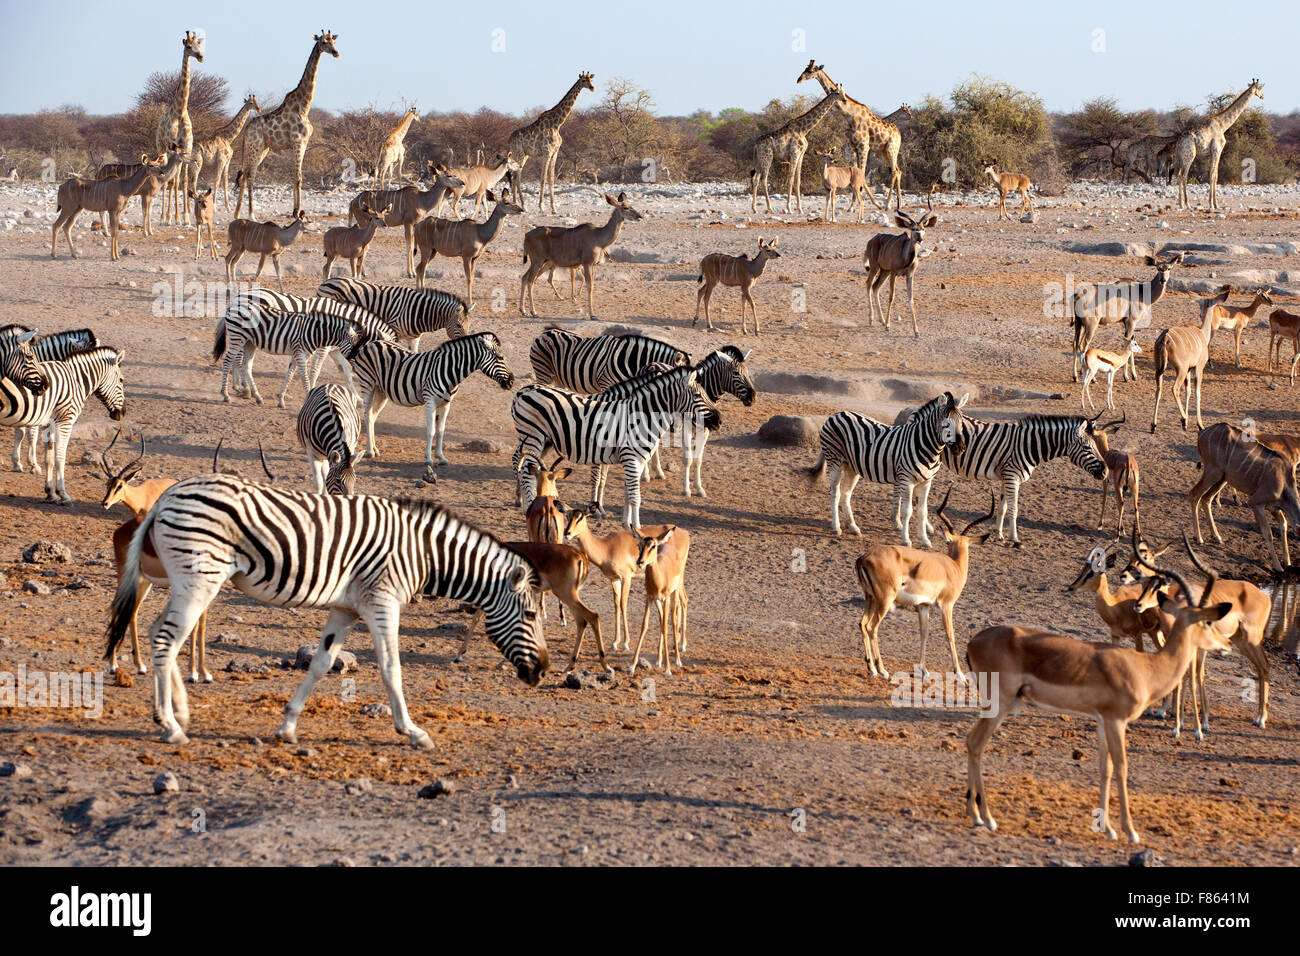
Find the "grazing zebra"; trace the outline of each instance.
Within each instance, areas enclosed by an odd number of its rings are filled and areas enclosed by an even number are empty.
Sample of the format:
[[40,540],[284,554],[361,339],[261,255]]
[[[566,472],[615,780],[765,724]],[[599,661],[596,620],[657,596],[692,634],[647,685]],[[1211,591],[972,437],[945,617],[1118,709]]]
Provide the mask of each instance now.
[[446,597],[480,606],[488,635],[528,685],[535,686],[550,664],[538,614],[541,580],[535,567],[495,539],[430,502],[361,495],[344,497],[283,490],[224,475],[201,475],[174,484],[159,497],[132,539],[112,609],[105,659],[111,659],[136,610],[141,559],[146,543],[155,551],[170,583],[169,603],[150,631],[154,673],[154,713],[167,743],[187,743],[188,706],[176,659],[185,639],[227,580],[251,598],[273,606],[329,608],[329,614],[306,678],[286,707],[277,737],[294,744],[298,717],[315,683],[331,669],[350,627],[360,618],[373,636],[377,660],[398,733],[407,735],[413,747],[432,748],[430,736],[409,717],[402,686],[398,639],[401,608],[417,595]]
[[584,336],[549,325],[534,341],[530,350],[530,361],[534,371],[535,385],[552,385],[582,394],[594,394],[622,381],[632,378],[648,365],[661,362],[674,366],[685,366],[690,360],[688,353],[662,341],[640,335],[612,335]]
[[998,539],[1004,539],[1003,526],[1009,507],[1011,518],[1011,539],[1018,547],[1018,497],[1021,484],[1029,479],[1036,467],[1046,461],[1064,456],[1098,480],[1104,478],[1107,469],[1100,457],[1093,437],[1095,420],[1077,416],[1031,415],[1019,420],[1000,422],[988,422],[963,416],[961,429],[965,447],[958,451],[952,444],[944,448],[942,457],[944,465],[963,478],[1001,482]]
[[426,410],[426,466],[433,469],[435,436],[437,463],[449,464],[443,451],[446,423],[450,405],[460,384],[477,369],[507,390],[513,388],[514,376],[506,365],[500,341],[494,333],[482,332],[451,340],[428,352],[412,353],[393,343],[371,342],[357,352],[353,362],[365,411],[367,453],[372,459],[378,456],[373,434],[375,420],[388,402],[407,407],[424,405]]
[[[275,325],[285,314],[311,312],[344,318],[359,326],[364,334],[363,338],[396,341],[397,335],[387,322],[361,307],[326,297],[310,297],[286,294],[259,288],[241,293],[226,310],[226,320],[233,319],[243,325],[264,324]],[[313,356],[310,384],[314,387],[326,357],[332,355],[345,379],[350,373],[336,348],[326,346]],[[251,382],[256,347],[249,349],[245,348],[242,376],[246,383]],[[252,390],[245,384],[241,394],[247,394]],[[291,371],[295,364],[292,359],[289,367]]]
[[[640,477],[655,447],[674,419],[684,415],[700,419],[705,428],[719,428],[720,414],[696,386],[697,372],[692,368],[678,367],[667,373],[642,377],[629,392],[618,397],[584,396],[547,386],[529,385],[515,394],[511,409],[519,440],[512,462],[519,486],[520,502],[526,511],[534,495],[534,485],[525,466],[530,458],[540,463],[547,448],[578,464],[600,465],[618,462],[623,465],[625,481],[624,526],[635,529],[640,527]],[[603,512],[604,469],[592,468],[592,507],[597,512]]]
[[[913,510],[913,496],[919,491],[920,540],[925,548],[930,547],[928,528],[928,496],[932,480],[938,469],[942,451],[950,443],[962,446],[961,410],[968,401],[968,394],[958,400],[948,391],[919,408],[905,424],[890,426],[853,412],[839,412],[830,417],[820,431],[821,452],[817,461],[807,472],[814,481],[831,466],[830,490],[832,510],[831,529],[834,534],[841,535],[840,508],[842,504],[853,534],[862,535],[851,509],[851,495],[860,478],[875,482],[893,484],[896,492],[894,523],[900,534],[904,546],[911,546],[910,523]],[[852,473],[847,486],[842,488],[843,471]]]
[[397,334],[397,341],[412,352],[418,351],[422,333],[445,330],[448,338],[462,337],[468,334],[469,314],[474,305],[453,294],[437,290],[414,289],[400,286],[386,286],[349,277],[336,277],[323,282],[318,289],[318,295],[358,306],[377,316],[389,324]]
[[229,308],[217,326],[212,355],[213,363],[223,359],[221,394],[224,402],[229,402],[228,380],[232,366],[238,368],[245,387],[258,405],[263,402],[252,375],[251,364],[252,353],[259,349],[275,354],[289,354],[291,358],[277,403],[282,409],[295,368],[301,376],[305,393],[315,384],[308,371],[309,357],[319,349],[337,349],[336,360],[350,389],[355,390],[348,362],[358,347],[369,339],[368,333],[349,318],[315,311],[314,302],[331,300],[308,300],[310,311],[298,312],[270,311],[237,303]]
[[[723,394],[735,395],[747,407],[752,406],[757,394],[753,381],[744,365],[750,353],[733,346],[725,346],[711,353],[695,367],[699,374],[698,383],[710,401],[716,403]],[[708,497],[702,485],[702,458],[709,435],[708,429],[697,429],[692,422],[685,422],[682,433],[683,466],[683,495],[691,496],[691,473],[694,465],[695,493],[702,497]],[[664,477],[658,447],[650,460],[658,478]],[[666,362],[647,367],[663,372],[670,369]]]
[[49,387],[27,402],[24,414],[6,422],[15,426],[14,471],[22,471],[21,451],[23,444],[27,445],[34,472],[38,472],[36,450],[38,427],[40,441],[45,447],[45,488],[47,500],[67,505],[72,501],[65,488],[65,469],[67,445],[72,427],[80,416],[90,395],[95,394],[104,404],[113,420],[120,421],[125,414],[125,400],[121,369],[124,352],[100,346],[90,351],[75,354],[66,359],[46,362],[41,364],[48,377]]
[[354,455],[360,434],[360,419],[354,394],[342,386],[330,384],[312,387],[297,417],[297,438],[308,453],[310,473],[318,493],[352,494],[355,484]]

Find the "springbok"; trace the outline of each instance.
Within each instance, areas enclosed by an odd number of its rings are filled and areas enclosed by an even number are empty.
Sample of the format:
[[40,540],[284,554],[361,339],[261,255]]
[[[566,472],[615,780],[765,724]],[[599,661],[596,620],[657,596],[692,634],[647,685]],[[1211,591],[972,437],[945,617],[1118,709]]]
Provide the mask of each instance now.
[[[1073,380],[1080,381],[1082,355],[1091,345],[1100,326],[1122,323],[1124,341],[1134,340],[1137,321],[1149,324],[1152,308],[1164,295],[1172,269],[1182,263],[1186,253],[1181,252],[1172,256],[1147,256],[1144,261],[1156,269],[1155,276],[1143,282],[1123,278],[1113,283],[1083,283],[1065,299],[1065,314],[1071,320],[1073,340]],[[1125,368],[1125,379],[1137,380],[1135,363],[1131,357]]]
[[705,256],[701,261],[697,282],[702,283],[697,293],[697,306],[692,328],[698,321],[702,303],[707,330],[713,331],[709,311],[709,303],[714,287],[719,284],[730,287],[740,287],[742,303],[742,334],[747,334],[746,317],[746,305],[753,309],[756,336],[761,333],[756,306],[750,290],[752,286],[762,274],[768,261],[781,257],[776,248],[778,237],[774,237],[768,244],[761,235],[758,239],[758,252],[752,260],[745,254],[733,256],[722,253],[713,253]]
[[1145,653],[1144,637],[1150,639],[1154,650],[1160,647],[1160,618],[1154,609],[1139,611],[1137,604],[1145,588],[1145,582],[1122,584],[1112,591],[1106,573],[1115,567],[1118,557],[1113,544],[1103,549],[1095,549],[1085,561],[1076,579],[1067,587],[1068,591],[1093,591],[1096,611],[1108,630],[1113,644],[1131,637],[1138,652]]
[[1126,413],[1119,420],[1099,426],[1094,429],[1093,437],[1106,468],[1106,475],[1102,488],[1102,502],[1097,527],[1098,531],[1103,528],[1106,507],[1110,491],[1113,486],[1117,502],[1118,512],[1116,538],[1123,535],[1123,520],[1126,503],[1126,491],[1133,501],[1135,527],[1140,531],[1140,469],[1136,457],[1130,453],[1111,449],[1109,445],[1109,433],[1116,431],[1126,422]]
[[1012,219],[1007,214],[1005,208],[1006,197],[1012,192],[1019,191],[1022,199],[1022,214],[1028,214],[1034,205],[1029,192],[1032,185],[1029,177],[1024,175],[1011,173],[997,173],[994,161],[987,161],[984,166],[984,172],[992,180],[999,195],[999,219]]
[[275,268],[280,291],[284,293],[280,265],[280,254],[310,226],[305,211],[299,210],[288,226],[282,227],[273,221],[257,222],[246,219],[232,219],[227,231],[229,246],[225,259],[228,282],[233,284],[237,277],[237,265],[246,252],[260,253],[259,265],[252,281],[257,284],[269,256]]
[[210,258],[214,259],[218,258],[217,249],[213,231],[213,215],[215,207],[214,186],[205,190],[197,191],[190,189],[188,195],[192,202],[196,231],[196,244],[195,261],[201,258],[203,228],[206,224],[208,233]]
[[1113,397],[1113,381],[1116,373],[1127,366],[1132,358],[1141,352],[1141,346],[1134,339],[1129,341],[1124,352],[1112,352],[1093,347],[1087,348],[1082,356],[1085,369],[1081,392],[1081,407],[1085,410],[1095,407],[1091,399],[1089,386],[1092,380],[1100,374],[1105,374],[1107,381],[1106,409],[1112,411],[1115,407]]
[[[880,313],[882,323],[887,330],[891,328],[896,279],[901,273],[906,279],[914,336],[919,337],[913,293],[913,279],[919,260],[919,246],[924,237],[924,230],[932,227],[942,220],[933,211],[932,199],[928,199],[928,210],[917,219],[896,209],[894,223],[907,231],[901,234],[879,233],[869,240],[862,258],[867,272],[869,315],[869,325],[873,323],[876,314]],[[888,311],[880,309],[879,289],[887,277],[890,285]]]
[[1203,625],[1220,620],[1233,610],[1229,602],[1206,606],[1215,578],[1211,571],[1199,605],[1194,606],[1186,582],[1174,571],[1160,571],[1178,584],[1186,598],[1185,606],[1152,586],[1145,590],[1137,605],[1142,611],[1156,603],[1169,610],[1171,624],[1162,647],[1150,655],[1112,644],[1083,642],[1034,627],[1002,625],[982,629],[967,645],[967,659],[976,675],[985,675],[996,692],[967,737],[968,763],[967,811],[974,825],[996,831],[982,781],[982,754],[1001,723],[1026,704],[1097,719],[1100,755],[1100,816],[1093,826],[1114,840],[1118,836],[1109,821],[1109,797],[1112,769],[1117,777],[1121,824],[1130,843],[1141,842],[1130,816],[1128,803],[1126,734],[1129,724],[1178,686],[1199,649],[1226,650],[1230,645],[1218,630]]
[[415,225],[415,240],[420,258],[416,270],[417,288],[423,289],[426,270],[431,259],[438,255],[461,258],[466,278],[468,299],[473,302],[473,282],[476,263],[487,247],[497,236],[506,216],[523,214],[523,208],[510,200],[508,190],[504,190],[499,197],[489,190],[484,192],[488,200],[496,204],[485,223],[479,224],[473,216],[468,220],[450,220],[430,216]]
[[833,147],[829,152],[817,152],[815,156],[822,161],[822,180],[828,191],[825,218],[831,222],[836,222],[835,198],[837,190],[849,190],[856,204],[858,222],[862,222],[865,215],[864,195],[867,191],[865,171],[860,166],[834,166],[835,152]]
[[[530,504],[525,514],[528,540],[532,542],[549,543],[564,543],[565,507],[558,497],[557,482],[569,476],[572,472],[571,468],[558,469],[559,458],[551,467],[547,468],[531,460],[525,469],[537,482],[537,495]],[[565,624],[564,606],[561,602],[560,623]],[[543,596],[542,611],[546,616],[546,604]]]
[[[1223,543],[1213,519],[1212,502],[1225,483],[1248,495],[1246,505],[1254,511],[1274,569],[1280,572],[1290,565],[1288,533],[1288,525],[1300,526],[1300,499],[1291,465],[1287,459],[1233,425],[1220,422],[1203,430],[1198,434],[1197,449],[1204,472],[1201,477],[1188,493],[1198,544],[1204,544],[1200,523],[1200,513],[1203,505],[1212,532],[1218,542]],[[1284,562],[1279,560],[1273,544],[1270,513],[1279,520]]]
[[57,195],[57,216],[52,228],[51,260],[57,258],[57,236],[62,229],[73,258],[77,257],[70,230],[80,211],[106,212],[109,218],[110,246],[110,257],[113,262],[119,259],[119,236],[121,216],[131,197],[147,187],[175,174],[185,157],[178,144],[173,144],[170,153],[161,168],[143,165],[129,177],[94,180],[72,177],[60,185]]
[[[631,676],[640,662],[640,654],[648,628],[652,605],[658,613],[661,629],[656,666],[671,677],[673,656],[680,672],[682,665],[681,653],[686,647],[686,629],[688,602],[684,579],[691,541],[689,531],[670,525],[659,533],[640,535],[635,568],[644,574],[646,601],[639,638],[628,672]],[[669,645],[670,618],[672,634],[671,649]]]
[[[494,201],[489,191],[510,174],[518,172],[521,166],[508,151],[505,156],[499,156],[492,166],[481,164],[473,166],[453,168],[447,171],[452,176],[462,181],[462,185],[452,188],[447,196],[452,219],[460,220],[458,205],[463,196],[473,196],[476,202],[469,218],[476,220],[480,209],[484,204],[484,200]],[[442,206],[441,201],[431,214],[438,217]],[[435,165],[429,162],[429,173],[434,173]],[[509,192],[507,187],[500,192]]]
[[1289,340],[1293,343],[1293,357],[1290,370],[1290,385],[1294,387],[1296,367],[1300,360],[1300,314],[1282,309],[1273,309],[1268,318],[1270,333],[1267,370],[1270,374],[1271,383],[1274,360],[1274,351],[1276,347],[1277,365],[1281,367],[1281,348],[1284,341]]
[[[529,231],[524,238],[524,260],[528,267],[521,279],[519,311],[537,318],[532,295],[536,277],[549,266],[570,267],[582,266],[587,294],[587,310],[589,319],[596,320],[592,305],[594,264],[602,259],[606,251],[617,239],[624,222],[641,220],[643,215],[628,205],[626,193],[620,192],[617,197],[602,192],[606,202],[614,208],[608,221],[601,227],[586,222],[574,227],[539,226]],[[525,296],[528,303],[528,314],[524,310]]]
[[[1173,391],[1179,410],[1183,429],[1187,430],[1191,409],[1192,387],[1194,378],[1196,397],[1196,414],[1198,430],[1203,427],[1201,415],[1201,385],[1204,368],[1209,358],[1209,342],[1212,332],[1214,305],[1222,302],[1230,292],[1226,285],[1217,297],[1201,301],[1202,313],[1202,326],[1176,326],[1165,329],[1157,337],[1154,348],[1154,363],[1157,388],[1151,428],[1153,434],[1156,429],[1165,373],[1172,366],[1175,372]],[[1186,401],[1179,395],[1186,383]]]
[[1223,304],[1214,304],[1207,310],[1212,320],[1211,334],[1221,329],[1229,330],[1234,336],[1235,359],[1236,367],[1241,369],[1240,349],[1242,335],[1254,318],[1260,307],[1266,303],[1272,306],[1273,302],[1267,291],[1258,291],[1249,306],[1236,307]]
[[365,216],[364,225],[335,227],[325,231],[323,246],[325,260],[322,275],[322,282],[329,280],[332,263],[340,257],[350,261],[353,277],[365,277],[365,259],[368,248],[384,218],[391,210],[391,204],[378,210],[362,202],[360,209]]
[[879,626],[896,605],[914,609],[917,613],[921,638],[920,666],[924,675],[930,609],[936,606],[940,609],[954,667],[959,681],[966,680],[957,655],[953,613],[968,578],[971,542],[982,543],[989,535],[973,536],[970,531],[993,517],[996,509],[996,494],[993,499],[989,513],[971,522],[958,534],[945,511],[951,492],[951,486],[935,514],[943,524],[943,534],[948,546],[947,555],[896,545],[877,545],[859,558],[855,566],[857,580],[863,591],[865,606],[859,625],[867,664],[872,676],[890,677],[881,657],[878,640]]
[[364,208],[379,209],[388,208],[383,224],[389,226],[402,226],[404,231],[408,278],[414,278],[414,225],[439,206],[449,190],[462,185],[462,181],[448,173],[444,167],[438,166],[432,169],[434,177],[433,185],[426,190],[413,185],[390,190],[367,190],[358,194],[349,204],[349,223],[355,221],[357,225],[365,225],[367,215]]

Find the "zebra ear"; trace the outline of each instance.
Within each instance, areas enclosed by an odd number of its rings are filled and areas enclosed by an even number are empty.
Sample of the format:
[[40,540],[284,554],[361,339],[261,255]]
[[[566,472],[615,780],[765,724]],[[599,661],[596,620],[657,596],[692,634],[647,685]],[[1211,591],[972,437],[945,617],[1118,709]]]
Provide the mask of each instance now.
[[956,407],[959,409],[965,407],[969,400],[969,393],[965,393],[957,403]]
[[747,351],[742,355],[741,360],[743,362],[747,361],[749,357],[752,353],[752,349]]
[[509,577],[509,582],[513,591],[522,594],[527,590],[528,584],[528,576],[527,569],[523,566],[519,566],[512,570]]
[[117,355],[115,363],[118,367],[121,367],[124,361],[126,353],[124,349],[117,349]]
[[18,344],[25,344],[29,342],[38,334],[37,330],[32,330],[18,336],[16,340]]
[[341,463],[342,459],[341,454],[336,450],[332,450],[328,456],[328,461],[331,466],[336,466]]

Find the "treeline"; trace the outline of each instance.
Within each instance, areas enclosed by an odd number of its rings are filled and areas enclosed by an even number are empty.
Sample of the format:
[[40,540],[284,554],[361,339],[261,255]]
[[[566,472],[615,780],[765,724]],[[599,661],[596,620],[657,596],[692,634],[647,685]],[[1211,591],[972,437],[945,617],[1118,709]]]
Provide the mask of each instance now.
[[[901,159],[904,188],[925,191],[934,183],[959,189],[983,184],[982,164],[993,159],[1001,169],[1024,172],[1047,192],[1071,179],[1117,180],[1123,176],[1128,144],[1145,135],[1182,132],[1233,100],[1235,91],[1211,96],[1202,107],[1178,106],[1166,113],[1121,111],[1112,99],[1095,99],[1073,114],[1048,114],[1037,96],[977,74],[943,97],[927,96],[897,115],[904,142]],[[556,177],[578,182],[748,180],[755,139],[813,106],[820,97],[803,95],[772,101],[757,113],[737,108],[673,117],[657,116],[651,93],[618,76],[607,83],[595,105],[575,111],[564,126]],[[84,172],[105,161],[133,159],[154,149],[154,129],[178,74],[152,74],[129,112],[111,116],[91,116],[75,105],[28,115],[0,116],[0,176],[16,166],[23,178],[38,178],[51,158],[58,177]],[[315,132],[303,166],[305,181],[330,186],[345,176],[370,176],[381,142],[403,116],[405,105],[393,108],[311,112]],[[473,113],[424,112],[406,137],[408,172],[432,161],[460,165],[498,155],[512,130],[531,119],[485,108]],[[1233,184],[1252,174],[1259,183],[1292,182],[1300,170],[1300,112],[1282,116],[1250,109],[1229,131],[1219,181]],[[190,110],[197,140],[228,122],[231,97],[227,82],[213,74],[199,74],[192,85]],[[820,183],[815,152],[845,143],[845,120],[834,112],[812,132],[804,169],[805,183]],[[260,181],[281,180],[291,169],[288,156],[269,155]],[[1193,179],[1205,181],[1208,161],[1201,156],[1192,170]],[[871,103],[881,116],[896,112],[903,104]],[[773,188],[784,189],[786,169],[778,166]],[[541,164],[531,160],[524,178],[536,179]],[[872,156],[875,182],[881,181],[878,157]],[[278,106],[278,97],[262,101],[263,108]],[[235,169],[243,163],[237,146]]]

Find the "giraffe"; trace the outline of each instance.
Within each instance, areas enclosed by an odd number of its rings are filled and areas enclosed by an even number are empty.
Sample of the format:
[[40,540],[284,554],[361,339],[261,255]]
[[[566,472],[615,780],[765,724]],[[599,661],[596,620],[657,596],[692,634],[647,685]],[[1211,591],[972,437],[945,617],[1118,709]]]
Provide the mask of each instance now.
[[1190,168],[1198,153],[1208,150],[1210,158],[1209,191],[1209,207],[1211,211],[1217,210],[1217,183],[1220,158],[1225,145],[1225,133],[1245,111],[1253,96],[1263,97],[1261,80],[1253,78],[1250,85],[1227,107],[1211,117],[1205,124],[1190,130],[1179,138],[1173,150],[1173,163],[1178,172],[1179,181],[1178,208],[1191,208],[1187,193],[1187,179]]
[[380,148],[376,165],[376,176],[379,189],[385,189],[389,172],[395,165],[397,186],[401,185],[404,177],[403,170],[405,158],[404,140],[412,122],[419,120],[418,109],[410,108],[401,122],[387,137]]
[[550,185],[550,211],[555,214],[554,187],[556,157],[563,140],[559,130],[572,111],[579,95],[583,89],[594,91],[593,73],[583,72],[557,105],[543,113],[531,123],[515,131],[510,135],[507,146],[507,152],[519,157],[519,170],[513,173],[514,180],[512,194],[518,197],[518,204],[523,205],[523,195],[519,187],[522,180],[522,170],[530,155],[544,156],[539,193],[539,212],[541,208],[548,181]]
[[280,106],[249,120],[244,133],[244,167],[240,175],[235,215],[238,216],[246,189],[248,194],[248,215],[253,218],[253,175],[270,151],[294,150],[295,155],[294,216],[301,210],[302,164],[313,129],[308,116],[314,94],[317,71],[321,54],[327,52],[337,59],[339,55],[334,45],[338,37],[326,30],[312,38],[315,42],[299,83],[284,99]]
[[228,192],[229,186],[228,171],[233,155],[233,145],[241,133],[250,114],[261,109],[255,96],[249,93],[240,109],[232,120],[208,138],[195,145],[193,156],[193,182],[196,192],[204,164],[215,163],[215,172],[212,189],[214,194],[219,186],[222,190],[224,206],[229,213]]
[[189,225],[189,207],[186,199],[190,178],[188,161],[194,146],[192,126],[188,108],[191,77],[189,61],[192,57],[203,63],[201,44],[196,34],[187,31],[183,39],[183,54],[180,81],[171,101],[167,104],[156,126],[155,145],[158,152],[164,152],[175,142],[180,142],[187,162],[176,176],[163,184],[163,198],[160,223],[180,223],[183,216],[185,225]]
[[[884,209],[888,210],[891,192],[896,197],[895,208],[901,208],[901,174],[898,163],[901,146],[901,134],[897,126],[878,117],[864,104],[846,96],[838,105],[839,110],[849,119],[848,145],[853,151],[852,158],[864,171],[870,150],[875,149],[890,166],[890,181]],[[800,83],[814,77],[827,93],[837,88],[822,66],[811,60],[796,82]],[[868,189],[868,195],[877,208],[881,208],[872,191]]]
[[801,195],[801,168],[804,155],[808,148],[807,133],[819,123],[833,106],[846,100],[842,88],[832,86],[826,97],[809,110],[779,128],[760,137],[754,146],[756,167],[750,173],[752,193],[751,210],[757,212],[757,195],[760,178],[767,203],[767,213],[771,212],[770,195],[768,191],[768,179],[773,159],[789,161],[790,171],[786,213],[790,212],[791,196],[795,198],[797,211],[802,214]]

